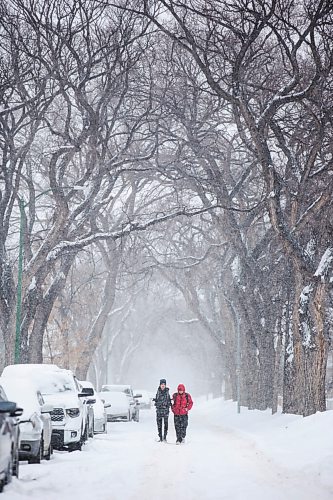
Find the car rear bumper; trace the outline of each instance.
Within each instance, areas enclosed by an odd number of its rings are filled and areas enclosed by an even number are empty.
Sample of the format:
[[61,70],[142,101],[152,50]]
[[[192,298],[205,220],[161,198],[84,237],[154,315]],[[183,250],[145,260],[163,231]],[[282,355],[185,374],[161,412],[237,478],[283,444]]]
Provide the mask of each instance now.
[[103,433],[106,432],[106,421],[103,417],[103,419],[96,419],[95,417],[94,422],[94,432],[95,434],[99,433]]
[[35,457],[38,455],[40,446],[40,439],[32,441],[30,440],[20,440],[19,459],[21,460],[25,460],[31,457]]

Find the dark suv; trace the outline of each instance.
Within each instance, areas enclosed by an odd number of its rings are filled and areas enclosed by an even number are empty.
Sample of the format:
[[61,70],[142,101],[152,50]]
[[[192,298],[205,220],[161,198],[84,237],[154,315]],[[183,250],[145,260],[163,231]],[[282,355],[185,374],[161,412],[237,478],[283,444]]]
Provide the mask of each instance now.
[[17,407],[16,403],[8,401],[7,397],[2,387],[0,385],[0,492],[2,491],[4,486],[11,481],[12,475],[18,477],[19,467],[19,429],[18,422],[16,417],[22,415],[23,410]]

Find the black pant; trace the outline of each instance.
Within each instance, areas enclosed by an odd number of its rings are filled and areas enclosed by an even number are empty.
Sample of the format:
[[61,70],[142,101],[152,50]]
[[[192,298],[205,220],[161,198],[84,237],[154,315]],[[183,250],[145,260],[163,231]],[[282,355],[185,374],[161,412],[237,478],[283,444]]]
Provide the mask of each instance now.
[[166,438],[168,430],[168,415],[161,416],[157,414],[156,417],[159,438],[162,439],[162,424],[164,420],[164,432],[163,437]]
[[174,415],[174,421],[177,440],[181,442],[186,436],[186,431],[188,424],[188,416],[187,414],[185,415]]

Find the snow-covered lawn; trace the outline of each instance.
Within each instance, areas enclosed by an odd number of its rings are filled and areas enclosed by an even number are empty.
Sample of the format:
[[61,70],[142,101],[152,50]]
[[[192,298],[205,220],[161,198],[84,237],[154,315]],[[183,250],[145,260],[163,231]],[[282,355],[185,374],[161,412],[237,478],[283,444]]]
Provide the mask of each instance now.
[[29,497],[38,500],[130,500],[206,500],[210,499],[247,500],[320,500],[333,499],[333,411],[306,418],[290,415],[279,415],[271,416],[269,412],[247,411],[243,407],[239,416],[234,403],[215,400],[196,404],[191,413],[187,443],[176,447],[172,416],[170,419],[169,445],[156,442],[155,415],[154,410],[140,412],[141,423],[109,423],[109,434],[97,436],[87,444],[82,452],[55,452],[53,460],[37,465],[21,464],[21,479],[7,486],[1,500],[21,500]]

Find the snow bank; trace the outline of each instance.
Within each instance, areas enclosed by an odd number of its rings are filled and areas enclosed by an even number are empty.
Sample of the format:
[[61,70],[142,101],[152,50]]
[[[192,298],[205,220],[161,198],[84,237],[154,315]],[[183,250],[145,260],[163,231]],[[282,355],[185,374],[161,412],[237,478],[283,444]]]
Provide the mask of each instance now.
[[215,399],[204,403],[200,403],[200,410],[211,424],[218,425],[243,435],[245,439],[250,439],[254,445],[279,465],[298,472],[317,474],[320,481],[323,485],[332,487],[332,499],[333,497],[333,411],[320,412],[308,417],[278,413],[273,416],[269,410],[265,411],[251,410],[241,407],[241,414],[237,413],[237,403]]

